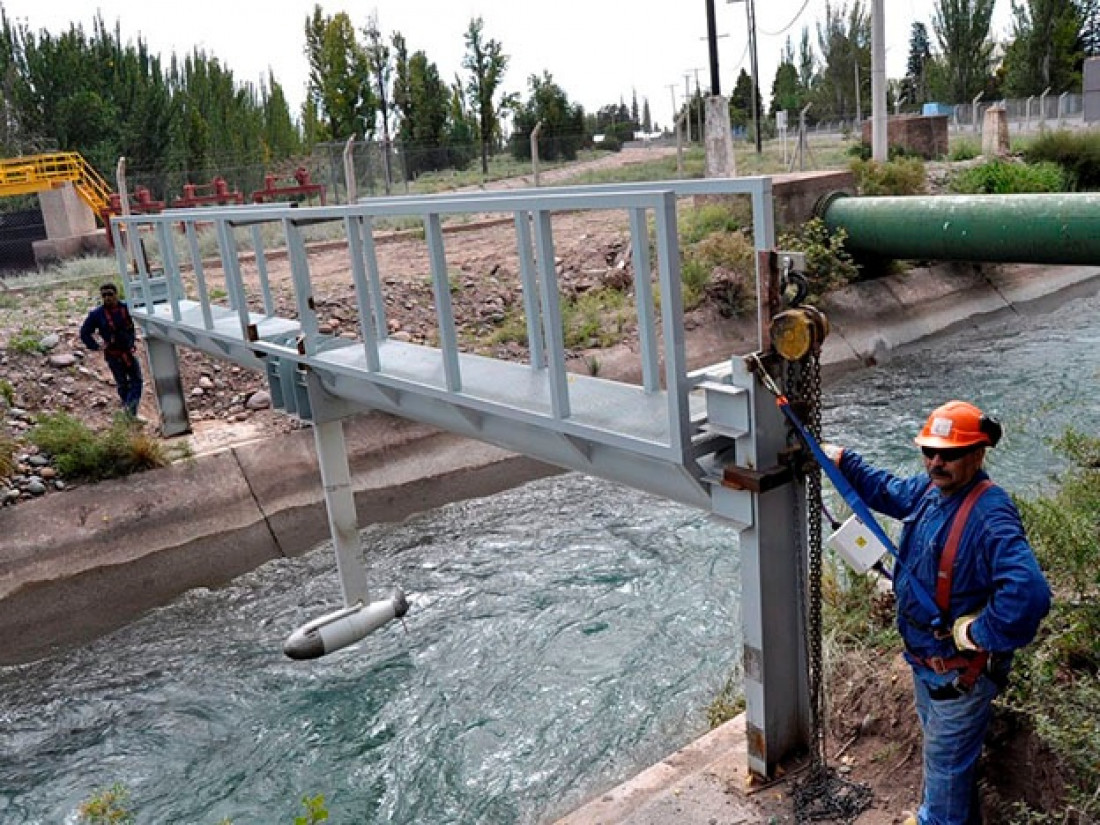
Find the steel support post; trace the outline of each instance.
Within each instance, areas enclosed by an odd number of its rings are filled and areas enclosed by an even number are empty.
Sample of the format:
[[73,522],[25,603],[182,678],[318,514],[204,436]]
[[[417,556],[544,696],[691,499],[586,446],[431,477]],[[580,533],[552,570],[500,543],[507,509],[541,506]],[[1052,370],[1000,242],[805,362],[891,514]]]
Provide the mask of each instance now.
[[164,437],[170,437],[191,432],[190,424],[180,372],[178,355],[175,345],[164,339],[146,335],[144,341],[150,368],[151,377],[161,418],[161,432]]
[[[315,421],[313,425],[315,444],[321,474],[325,504],[345,605],[368,604],[365,568],[361,558],[358,525],[342,420]],[[318,400],[311,387],[311,401]]]
[[[806,568],[802,538],[797,533],[806,524],[804,502],[795,485],[788,482],[771,491],[754,495],[756,511],[753,525],[740,533],[742,595],[741,600],[749,769],[757,776],[771,778],[779,761],[809,745],[810,723],[806,633],[799,582],[805,580]],[[755,378],[740,359],[733,359],[732,384],[750,389],[752,425],[750,456],[738,456],[738,464],[765,468],[773,465],[786,445],[786,424],[771,395],[755,391]]]

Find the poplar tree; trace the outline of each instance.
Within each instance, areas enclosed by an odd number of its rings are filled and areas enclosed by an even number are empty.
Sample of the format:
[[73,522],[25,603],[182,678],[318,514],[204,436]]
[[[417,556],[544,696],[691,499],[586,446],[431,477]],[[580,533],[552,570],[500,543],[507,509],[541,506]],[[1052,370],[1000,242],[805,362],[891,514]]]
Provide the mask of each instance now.
[[495,38],[485,39],[483,18],[478,17],[471,20],[465,36],[466,53],[462,65],[470,73],[467,86],[472,103],[475,107],[480,146],[482,174],[488,174],[488,157],[495,138],[499,133],[499,113],[515,100],[510,96],[503,96],[498,100],[496,96],[509,62],[509,56],[504,54],[502,46]]
[[990,35],[990,26],[995,0],[937,0],[931,24],[938,40],[942,57],[942,67],[947,94],[951,102],[968,102],[979,92],[985,88],[989,79],[993,44]]
[[366,54],[358,42],[349,16],[343,11],[329,18],[324,15],[319,4],[305,23],[306,54],[309,66],[308,92],[325,127],[324,139],[338,140],[360,132],[366,137],[373,135],[376,110],[374,97],[370,88],[370,75]]
[[1078,88],[1081,80],[1080,68],[1083,55],[1079,37],[1082,27],[1081,12],[1072,0],[1029,0],[1013,5],[1013,39],[1006,52],[1004,63],[1005,71],[1005,94],[1017,97],[1040,95],[1047,89],[1056,94]]

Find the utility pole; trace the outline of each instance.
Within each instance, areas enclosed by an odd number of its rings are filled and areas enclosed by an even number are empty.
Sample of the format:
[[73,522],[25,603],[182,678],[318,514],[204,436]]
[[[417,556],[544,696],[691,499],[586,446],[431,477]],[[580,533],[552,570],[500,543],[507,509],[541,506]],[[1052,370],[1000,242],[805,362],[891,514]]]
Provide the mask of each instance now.
[[872,159],[879,163],[888,161],[888,116],[886,98],[885,35],[884,0],[873,0],[872,11]]
[[752,99],[750,103],[755,135],[755,147],[758,154],[762,153],[759,104],[758,59],[756,37],[755,10],[755,0],[727,0],[728,3],[741,2],[746,2],[746,12],[749,44],[752,88]]
[[861,113],[861,103],[860,84],[858,54],[854,59],[855,83],[855,125],[858,130],[862,118]]
[[[686,127],[689,145],[691,142],[691,123],[690,110],[692,103],[690,89],[690,80],[691,76],[690,72],[684,73],[685,87],[685,97],[687,109],[687,114]],[[700,142],[703,136],[699,135]]]
[[720,85],[718,65],[718,52],[716,26],[714,0],[707,0],[706,7],[708,34],[708,56],[709,60],[711,95],[716,96],[720,95]]
[[668,84],[667,87],[670,91],[672,107],[671,116],[674,127],[677,122],[677,109],[675,91],[675,84]]

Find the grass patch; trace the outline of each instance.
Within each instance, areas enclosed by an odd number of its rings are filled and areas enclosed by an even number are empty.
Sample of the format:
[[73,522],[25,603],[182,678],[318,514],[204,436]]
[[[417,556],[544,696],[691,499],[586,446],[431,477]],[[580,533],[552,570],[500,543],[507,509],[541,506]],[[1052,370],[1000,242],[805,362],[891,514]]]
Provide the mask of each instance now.
[[8,379],[0,379],[0,397],[2,397],[8,407],[15,407],[15,392],[14,387]]
[[14,455],[18,445],[10,436],[0,435],[0,476],[9,476],[14,474],[16,466]]
[[959,162],[973,159],[981,155],[981,149],[979,143],[972,139],[964,137],[957,137],[951,140],[948,156],[948,160],[954,162]]
[[621,340],[628,324],[633,319],[633,309],[626,294],[622,291],[605,287],[588,291],[561,303],[564,343],[567,348],[579,348],[610,347]]
[[41,342],[43,335],[38,329],[24,326],[18,332],[14,333],[8,343],[8,349],[15,353],[26,354],[42,353]]
[[949,180],[949,191],[960,194],[1011,194],[1067,191],[1068,179],[1062,167],[1053,162],[1023,163],[995,159],[986,163],[955,173]]
[[94,432],[82,422],[65,412],[42,416],[29,436],[30,440],[51,457],[58,470],[68,478],[93,481],[122,476],[167,465],[169,461],[158,440],[137,428],[131,418],[123,413],[116,415],[110,427],[102,433]]

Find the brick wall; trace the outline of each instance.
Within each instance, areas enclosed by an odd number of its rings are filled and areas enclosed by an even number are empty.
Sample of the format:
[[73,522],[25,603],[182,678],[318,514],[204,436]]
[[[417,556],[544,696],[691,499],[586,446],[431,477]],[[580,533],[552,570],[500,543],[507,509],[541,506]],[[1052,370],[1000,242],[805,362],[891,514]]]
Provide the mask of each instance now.
[[[948,152],[948,119],[946,115],[921,116],[920,115],[888,117],[888,147],[897,146],[928,159],[945,156]],[[862,125],[862,140],[864,144],[871,145],[871,120],[865,120]]]

